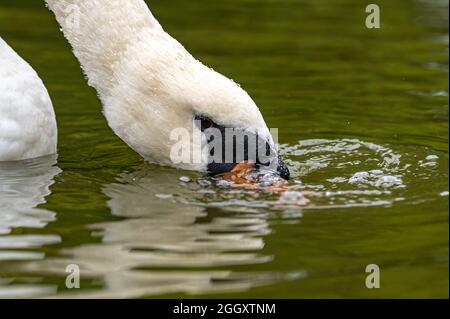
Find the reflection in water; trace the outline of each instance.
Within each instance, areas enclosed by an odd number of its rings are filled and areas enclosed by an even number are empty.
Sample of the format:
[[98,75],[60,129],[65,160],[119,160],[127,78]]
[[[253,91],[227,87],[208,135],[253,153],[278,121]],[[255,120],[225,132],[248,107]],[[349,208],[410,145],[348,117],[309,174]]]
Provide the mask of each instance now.
[[[31,252],[3,252],[5,260],[22,260],[19,266],[22,273],[45,274],[65,278],[67,265],[74,263],[80,266],[83,281],[94,283],[91,288],[67,292],[63,286],[59,286],[58,296],[83,297],[127,298],[180,293],[205,293],[247,290],[252,287],[301,278],[307,274],[302,270],[286,273],[271,271],[241,271],[240,266],[268,264],[277,257],[264,253],[266,235],[271,234],[270,221],[280,216],[284,223],[296,223],[304,210],[359,206],[390,205],[397,201],[407,200],[414,203],[432,196],[427,180],[434,180],[434,191],[448,191],[447,176],[439,176],[438,166],[447,165],[447,159],[425,149],[416,149],[409,156],[407,148],[388,147],[353,139],[320,140],[303,140],[294,145],[283,145],[282,149],[295,177],[290,186],[291,190],[309,191],[310,203],[305,206],[293,206],[284,195],[236,189],[226,186],[214,179],[205,179],[194,173],[187,178],[180,178],[185,172],[144,164],[134,171],[121,174],[114,183],[107,184],[102,189],[114,220],[87,225],[95,241],[60,250],[57,257]],[[45,210],[23,209],[43,202],[54,175],[49,174],[47,182],[27,189],[41,189],[40,196],[35,192],[36,201],[25,205],[16,204],[16,210],[21,212],[14,218],[8,217],[1,223],[6,231],[21,225],[41,227],[54,219],[54,214]],[[57,242],[59,238],[52,236],[2,236],[0,240],[0,247],[31,248]],[[42,292],[47,286],[32,286],[14,294],[56,296],[56,290]],[[10,184],[8,195],[14,193]],[[32,176],[44,176],[35,171]],[[411,198],[411,193],[421,195]]]
[[[103,288],[91,292],[83,291],[80,296],[113,298],[124,297],[140,297],[148,295],[175,293],[198,293],[233,290],[243,290],[256,286],[299,277],[302,273],[255,272],[249,273],[229,270],[232,266],[267,263],[272,260],[272,256],[258,254],[264,246],[263,236],[270,233],[266,212],[248,209],[222,211],[183,204],[175,199],[180,196],[190,196],[191,192],[200,193],[203,187],[195,183],[188,187],[178,180],[179,172],[165,168],[157,169],[148,165],[144,165],[134,173],[123,174],[117,182],[104,187],[103,192],[110,198],[107,204],[110,208],[112,214],[124,220],[90,225],[94,236],[101,237],[101,243],[79,246],[62,252],[70,258],[57,258],[29,264],[28,269],[32,271],[44,270],[48,272],[61,275],[68,264],[75,263],[80,266],[83,278],[101,279]],[[70,292],[70,297],[75,297],[77,292]]]
[[[40,260],[46,255],[42,252],[30,251],[25,249],[38,249],[45,245],[60,243],[60,237],[53,235],[20,235],[12,234],[13,229],[20,228],[29,228],[40,229],[56,219],[55,213],[45,209],[35,208],[39,205],[45,203],[45,198],[51,193],[50,187],[54,182],[54,177],[62,171],[56,166],[56,155],[32,160],[15,162],[0,162],[0,262],[7,261]],[[0,281],[0,297],[9,297],[32,296],[46,294],[55,291],[55,287],[39,287],[24,285],[18,285],[2,286],[10,283],[6,277]]]
[[[214,179],[207,179],[191,176],[190,182],[180,182],[180,176],[184,173],[171,169],[144,164],[134,172],[121,174],[116,182],[104,186],[102,190],[108,198],[107,205],[118,220],[89,225],[92,235],[100,239],[99,243],[86,244],[63,250],[60,257],[30,262],[24,269],[33,272],[43,271],[63,277],[67,264],[75,263],[79,265],[84,279],[88,278],[102,282],[97,289],[70,292],[70,296],[119,298],[117,297],[137,297],[178,293],[204,293],[243,290],[260,285],[304,277],[306,273],[299,271],[291,273],[269,272],[245,272],[233,270],[237,266],[269,263],[277,257],[261,253],[265,245],[264,236],[271,233],[268,221],[281,210],[281,217],[288,222],[301,217],[302,209],[327,209],[335,207],[386,205],[402,199],[405,192],[422,193],[426,199],[427,183],[410,181],[423,181],[435,174],[441,160],[436,154],[415,151],[414,156],[409,156],[405,148],[398,152],[388,147],[353,139],[324,140],[303,140],[295,145],[282,147],[296,178],[291,184],[291,189],[312,191],[310,204],[304,207],[294,207],[280,202],[280,195],[224,187]],[[416,200],[406,195],[409,200]]]

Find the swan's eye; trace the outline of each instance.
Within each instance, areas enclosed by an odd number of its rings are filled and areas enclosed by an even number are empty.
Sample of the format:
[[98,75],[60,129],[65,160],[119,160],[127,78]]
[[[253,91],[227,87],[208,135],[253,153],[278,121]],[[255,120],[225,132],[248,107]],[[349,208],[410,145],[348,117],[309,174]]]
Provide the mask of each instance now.
[[200,129],[203,132],[211,128],[221,128],[221,126],[216,124],[216,123],[207,117],[203,115],[195,115],[195,117],[194,118],[197,125]]

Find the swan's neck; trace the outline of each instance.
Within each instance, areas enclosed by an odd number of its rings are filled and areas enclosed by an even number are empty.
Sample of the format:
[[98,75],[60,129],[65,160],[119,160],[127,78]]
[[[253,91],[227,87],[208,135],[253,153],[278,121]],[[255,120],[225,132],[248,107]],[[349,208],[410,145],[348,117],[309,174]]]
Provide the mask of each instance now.
[[16,62],[22,59],[20,59],[20,58],[10,46],[0,37],[0,59],[6,66],[6,61],[12,62]]
[[114,70],[118,65],[129,44],[139,40],[139,35],[150,30],[157,32],[162,30],[161,26],[153,16],[143,0],[45,0],[49,7],[55,14],[58,21],[61,26],[65,36],[73,47],[74,52],[89,80],[89,84],[98,90],[100,94],[105,93],[117,83]]

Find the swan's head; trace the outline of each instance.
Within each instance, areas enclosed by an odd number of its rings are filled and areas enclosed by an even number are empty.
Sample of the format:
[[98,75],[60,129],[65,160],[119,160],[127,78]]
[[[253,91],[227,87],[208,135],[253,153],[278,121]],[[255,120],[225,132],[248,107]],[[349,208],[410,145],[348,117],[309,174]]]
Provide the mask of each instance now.
[[[54,12],[85,71],[90,85],[96,88],[102,100],[107,121],[117,135],[142,156],[151,162],[187,169],[205,171],[214,174],[230,171],[241,159],[248,159],[262,165],[270,165],[284,177],[289,177],[289,170],[278,157],[275,143],[258,108],[245,91],[232,81],[208,68],[195,59],[179,42],[166,33],[142,0],[118,1],[45,0]],[[217,132],[224,132],[228,129],[234,129],[238,137],[244,138],[244,142],[226,146],[226,138],[221,142],[208,136],[208,127]],[[76,28],[67,20],[72,20],[73,3],[77,4],[79,22]],[[177,146],[182,154],[182,160],[176,159]],[[253,147],[265,150],[254,156]],[[214,141],[214,154],[206,145]],[[248,139],[257,141],[248,144]],[[243,156],[234,156],[235,152]]]
[[[194,129],[201,133],[204,139],[203,144],[204,158],[208,160],[207,171],[211,174],[218,174],[225,173],[233,169],[236,165],[244,160],[253,162],[262,167],[271,167],[272,171],[277,171],[282,177],[289,179],[289,170],[278,154],[278,149],[259,109],[247,92],[234,82],[211,69],[203,70],[203,90],[191,95],[193,99],[190,104],[192,108],[192,117],[194,121]],[[207,147],[204,146],[206,141]]]
[[277,147],[260,111],[252,99],[241,87],[231,80],[209,68],[193,58],[181,45],[165,33],[151,33],[151,39],[142,41],[127,50],[128,58],[124,57],[117,71],[121,82],[106,94],[101,94],[105,107],[105,114],[111,126],[122,139],[145,158],[150,161],[180,168],[204,171],[214,175],[231,171],[239,163],[245,160],[251,161],[261,166],[269,166],[285,178],[289,178],[289,170],[277,154]]

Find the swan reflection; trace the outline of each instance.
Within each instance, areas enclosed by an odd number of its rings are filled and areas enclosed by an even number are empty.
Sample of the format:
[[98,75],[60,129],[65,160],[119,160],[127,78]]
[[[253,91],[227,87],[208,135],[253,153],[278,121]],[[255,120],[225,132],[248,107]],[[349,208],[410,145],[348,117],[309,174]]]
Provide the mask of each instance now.
[[42,251],[34,251],[45,245],[55,244],[61,241],[60,236],[39,234],[27,235],[14,234],[13,230],[18,228],[37,229],[42,229],[49,223],[56,220],[56,214],[52,211],[36,207],[46,202],[46,197],[51,194],[50,187],[54,182],[54,178],[62,171],[56,166],[56,155],[32,160],[13,162],[0,162],[0,270],[3,274],[0,284],[0,298],[5,297],[37,296],[51,293],[57,290],[55,286],[13,285],[6,277],[11,268],[6,268],[8,263],[21,261],[40,260],[46,256]]
[[[270,232],[266,213],[255,210],[227,211],[184,204],[176,200],[177,197],[186,197],[198,192],[194,185],[187,186],[178,181],[180,172],[171,169],[159,168],[144,165],[135,172],[123,174],[115,182],[104,187],[103,192],[109,199],[107,203],[113,215],[121,220],[97,224],[89,226],[95,236],[102,238],[100,243],[80,246],[64,252],[71,258],[42,261],[46,264],[40,264],[39,268],[61,273],[67,264],[74,263],[79,264],[83,278],[100,278],[103,286],[100,290],[78,292],[81,297],[103,297],[110,298],[137,297],[175,293],[204,293],[217,291],[240,290],[285,279],[289,275],[270,272],[240,272],[229,270],[233,266],[267,263],[274,257],[260,253],[265,244],[263,237]],[[70,292],[71,297],[76,296],[77,292]]]

